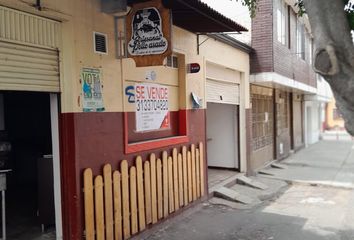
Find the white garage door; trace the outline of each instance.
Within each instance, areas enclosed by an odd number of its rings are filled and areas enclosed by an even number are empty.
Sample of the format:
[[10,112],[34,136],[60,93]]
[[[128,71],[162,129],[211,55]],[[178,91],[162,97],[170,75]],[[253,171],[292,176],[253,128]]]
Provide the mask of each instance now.
[[59,58],[58,54],[60,30],[60,23],[55,21],[0,6],[0,90],[36,91],[51,92],[60,92],[59,69]]
[[207,102],[220,103],[229,104],[233,104],[238,105],[239,103],[239,85],[233,83],[220,81],[209,79],[207,79],[206,84],[206,90],[207,94],[206,98]]
[[206,98],[207,102],[219,103],[239,105],[240,99],[240,91],[239,86],[241,73],[239,72],[223,66],[208,62],[206,66]]

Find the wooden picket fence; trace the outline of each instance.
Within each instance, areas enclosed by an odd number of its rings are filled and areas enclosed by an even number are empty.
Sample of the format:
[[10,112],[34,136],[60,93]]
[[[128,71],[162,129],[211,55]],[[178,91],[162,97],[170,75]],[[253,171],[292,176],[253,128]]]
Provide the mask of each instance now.
[[203,143],[199,143],[199,147],[197,149],[193,143],[188,151],[184,145],[180,154],[175,147],[172,152],[172,156],[168,156],[167,152],[162,152],[162,160],[153,154],[150,155],[150,159],[143,162],[140,156],[136,157],[135,166],[128,167],[128,162],[124,159],[120,165],[120,171],[116,170],[112,171],[111,165],[108,164],[103,167],[103,175],[99,175],[93,178],[92,170],[89,168],[84,170],[84,199],[85,221],[85,235],[87,240],[113,240],[128,239],[133,235],[143,230],[150,224],[154,224],[176,211],[205,195],[204,156]]

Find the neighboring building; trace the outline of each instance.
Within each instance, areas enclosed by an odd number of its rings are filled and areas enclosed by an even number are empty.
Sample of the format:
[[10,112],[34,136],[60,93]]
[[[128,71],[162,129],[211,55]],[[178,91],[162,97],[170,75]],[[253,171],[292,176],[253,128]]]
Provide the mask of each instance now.
[[204,42],[200,47],[200,53],[204,58],[206,66],[206,93],[205,97],[206,105],[206,120],[207,148],[208,166],[213,167],[235,169],[241,172],[246,172],[249,155],[249,149],[248,144],[251,131],[249,122],[245,120],[250,117],[249,84],[249,57],[250,47],[224,34],[200,36],[200,42]]
[[345,130],[345,122],[336,106],[336,102],[334,98],[332,98],[326,107],[326,113],[325,122],[324,126],[325,130]]
[[326,109],[333,97],[332,92],[328,83],[319,75],[317,75],[317,93],[314,95],[305,95],[304,101],[304,116],[305,126],[304,130],[305,136],[305,142],[306,146],[317,142],[321,139],[321,135],[325,129],[326,113]]
[[301,18],[297,16],[294,4],[281,0],[259,0],[256,16],[252,21],[252,47],[255,51],[251,56],[251,98],[253,115],[252,119],[253,131],[251,167],[254,171],[273,159],[282,159],[288,156],[292,150],[296,151],[305,145],[304,127],[305,123],[304,118],[304,99],[306,94],[317,94],[315,73],[312,69],[312,40],[309,25],[306,16]]
[[[250,154],[246,139],[250,134],[250,110],[249,87],[249,48],[223,36],[207,38],[209,33],[246,31],[246,29],[197,0],[178,0],[128,1],[130,12],[125,12],[123,1],[113,1],[109,8],[102,7],[101,3],[110,1],[82,0],[44,0],[40,1],[0,0],[0,114],[5,117],[0,118],[1,138],[7,138],[12,145],[12,153],[7,167],[12,168],[8,181],[8,224],[9,234],[20,225],[30,240],[36,233],[36,212],[43,228],[56,224],[57,239],[77,240],[82,239],[112,239],[113,233],[119,239],[126,239],[163,220],[178,213],[188,205],[207,198],[207,187],[206,134],[228,125],[230,142],[222,142],[216,132],[211,144],[227,144],[230,148],[218,149],[218,155],[222,157],[227,149],[233,157],[230,167],[243,172],[247,170],[247,158]],[[231,115],[233,120],[220,125],[218,120],[224,120]],[[223,165],[229,163],[216,159]]]

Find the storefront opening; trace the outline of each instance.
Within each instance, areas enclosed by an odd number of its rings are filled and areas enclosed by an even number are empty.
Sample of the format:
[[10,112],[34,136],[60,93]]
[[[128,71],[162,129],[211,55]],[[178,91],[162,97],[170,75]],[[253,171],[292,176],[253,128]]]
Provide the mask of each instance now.
[[10,144],[11,148],[7,153],[2,155],[2,169],[12,169],[7,175],[6,204],[6,234],[8,239],[34,239],[38,237],[45,237],[47,239],[55,239],[55,219],[54,198],[52,142],[51,131],[50,95],[47,93],[19,92],[2,92],[3,100],[3,114],[2,119],[4,123],[1,133],[1,141]]

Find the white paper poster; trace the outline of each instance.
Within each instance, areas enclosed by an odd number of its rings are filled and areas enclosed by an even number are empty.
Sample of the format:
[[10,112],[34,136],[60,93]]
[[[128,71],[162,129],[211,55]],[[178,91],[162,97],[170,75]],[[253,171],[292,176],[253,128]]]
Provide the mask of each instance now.
[[135,88],[136,124],[136,130],[137,132],[157,130],[162,129],[166,129],[170,127],[169,107],[168,96],[168,88],[169,87],[157,84],[152,84],[143,83],[139,84],[135,84]]

